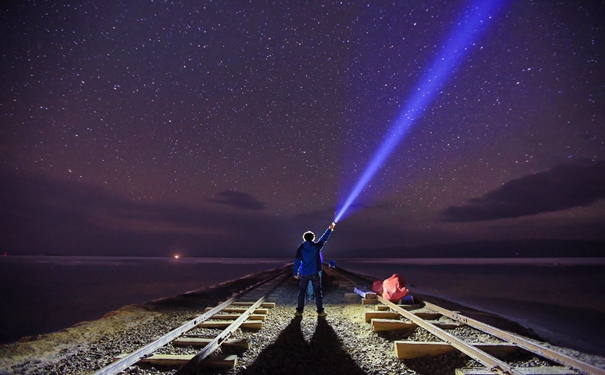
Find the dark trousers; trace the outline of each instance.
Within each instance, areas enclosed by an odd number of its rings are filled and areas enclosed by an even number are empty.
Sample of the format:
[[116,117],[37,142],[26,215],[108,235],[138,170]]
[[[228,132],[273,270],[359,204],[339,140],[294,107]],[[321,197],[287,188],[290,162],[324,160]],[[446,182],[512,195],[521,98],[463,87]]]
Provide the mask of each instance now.
[[298,301],[298,305],[297,310],[302,313],[304,309],[305,294],[309,282],[311,282],[314,290],[317,312],[323,312],[322,298],[323,298],[321,285],[321,281],[319,273],[309,275],[301,276],[299,280]]

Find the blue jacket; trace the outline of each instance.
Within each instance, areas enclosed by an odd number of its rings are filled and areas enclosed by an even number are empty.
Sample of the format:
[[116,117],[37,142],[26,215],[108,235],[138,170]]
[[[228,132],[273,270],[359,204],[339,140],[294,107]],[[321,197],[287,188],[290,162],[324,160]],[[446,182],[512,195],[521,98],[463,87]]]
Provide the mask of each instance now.
[[328,228],[317,242],[307,241],[302,242],[297,251],[294,263],[293,271],[293,275],[306,276],[318,273],[322,268],[322,259],[321,250],[333,231]]

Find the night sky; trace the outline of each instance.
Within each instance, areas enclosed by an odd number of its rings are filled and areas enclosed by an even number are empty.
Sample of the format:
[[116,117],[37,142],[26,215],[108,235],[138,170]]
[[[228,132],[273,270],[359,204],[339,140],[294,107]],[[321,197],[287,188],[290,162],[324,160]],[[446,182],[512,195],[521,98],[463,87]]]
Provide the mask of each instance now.
[[[1,52],[0,133],[0,188],[2,250],[14,254],[41,254],[185,256],[293,256],[305,230],[323,233],[430,65],[471,3],[467,1],[403,1],[387,2],[308,1],[10,1],[0,7]],[[464,242],[542,239],[605,240],[605,2],[594,0],[502,0],[486,22],[486,31],[473,45],[344,219],[339,224],[325,251],[342,258],[352,249],[368,249],[368,256],[378,255],[383,248]]]

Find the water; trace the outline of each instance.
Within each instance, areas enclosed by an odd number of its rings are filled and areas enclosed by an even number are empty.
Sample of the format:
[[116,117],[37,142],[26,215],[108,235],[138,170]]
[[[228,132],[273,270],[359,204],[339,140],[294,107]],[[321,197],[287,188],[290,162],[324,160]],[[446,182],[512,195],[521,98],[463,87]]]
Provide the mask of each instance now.
[[[605,258],[590,259],[586,258],[516,259],[336,259],[336,266],[384,279],[396,273],[403,277],[412,293],[432,295],[505,316],[535,331],[552,343],[596,354],[605,355],[605,269]],[[53,332],[83,321],[99,319],[108,312],[129,304],[145,302],[164,297],[169,297],[289,263],[292,259],[163,258],[10,256],[0,258],[0,343],[13,342],[24,336]]]
[[283,266],[288,260],[279,259],[163,258],[115,257],[64,257],[42,256],[9,256],[0,258],[0,300],[2,304],[0,311],[0,343],[12,342],[26,336],[57,331],[83,321],[99,319],[108,312],[130,304],[141,303],[165,297],[173,296],[272,268]]

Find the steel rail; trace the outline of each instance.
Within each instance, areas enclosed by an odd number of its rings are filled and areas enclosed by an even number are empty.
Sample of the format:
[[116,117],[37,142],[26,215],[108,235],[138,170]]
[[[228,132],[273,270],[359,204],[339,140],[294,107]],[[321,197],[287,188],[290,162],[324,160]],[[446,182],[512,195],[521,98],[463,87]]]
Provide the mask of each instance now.
[[541,346],[515,334],[509,333],[476,320],[454,312],[428,302],[424,302],[426,307],[436,311],[455,320],[459,321],[479,330],[490,334],[501,339],[540,356],[572,368],[583,373],[591,375],[605,375],[605,370],[580,361],[561,353],[555,352],[554,350]]
[[[392,309],[421,327],[425,329],[447,343],[481,363],[492,371],[496,371],[501,374],[520,375],[524,375],[507,364],[488,354],[468,344],[454,336],[420,318],[397,305],[389,301],[378,295],[377,298],[380,302],[388,306]],[[356,283],[352,279],[337,271],[336,272],[342,277],[350,282]]]
[[377,296],[378,300],[400,314],[439,338],[482,364],[492,371],[496,371],[501,374],[522,375],[522,373],[517,371],[506,363],[471,345],[435,326],[429,323],[395,304],[380,296]]
[[230,337],[233,332],[239,328],[241,324],[247,320],[249,316],[253,314],[256,309],[262,305],[268,295],[280,285],[285,279],[277,283],[255,302],[237,319],[226,328],[209,343],[185,365],[176,372],[175,375],[188,375],[195,374],[197,369],[203,360],[209,356],[226,340]]
[[[357,283],[356,281],[344,275],[343,274],[342,272],[335,269],[330,269],[330,273],[335,273],[337,274],[344,279],[349,282],[353,284],[354,285],[358,284]],[[363,279],[365,279],[364,277]]]
[[[517,335],[503,331],[484,323],[446,309],[428,302],[423,301],[426,307],[436,311],[455,320],[459,321],[479,330],[492,335],[510,343],[520,348],[541,356],[545,358],[569,367],[581,373],[589,375],[605,375],[605,370],[591,365],[561,353],[556,352],[551,349],[533,343]],[[356,275],[365,280],[369,278]],[[345,277],[347,280],[352,281],[350,278]]]
[[194,328],[198,325],[211,317],[215,314],[233,303],[235,299],[241,297],[257,287],[268,282],[290,270],[288,267],[286,269],[248,287],[212,309],[169,332],[163,336],[139,349],[97,371],[92,375],[112,375],[124,370],[133,365],[144,357],[152,353],[184,333]]

